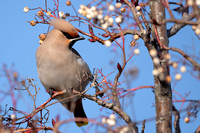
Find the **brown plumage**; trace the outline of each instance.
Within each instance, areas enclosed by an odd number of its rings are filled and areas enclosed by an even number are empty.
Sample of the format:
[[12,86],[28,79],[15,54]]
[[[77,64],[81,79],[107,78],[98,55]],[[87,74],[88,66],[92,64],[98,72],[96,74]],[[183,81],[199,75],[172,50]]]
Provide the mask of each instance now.
[[[42,44],[38,48],[36,54],[37,67],[38,71],[39,78],[46,90],[52,89],[58,91],[66,90],[65,94],[55,97],[59,100],[68,97],[73,96],[72,89],[80,92],[84,91],[89,81],[88,75],[91,73],[87,64],[83,60],[76,50],[72,48],[73,45],[76,41],[84,39],[80,37],[74,26],[73,26],[68,22],[64,20],[59,19],[55,19],[50,22],[50,24],[55,27],[48,33],[46,38]],[[76,123],[79,127],[88,124],[88,121],[82,105],[82,97],[74,97],[61,102],[68,110],[74,114]],[[83,118],[83,120],[77,119],[75,118]]]
[[54,19],[51,21],[49,21],[50,25],[52,25],[54,28],[66,33],[70,34],[71,36],[75,38],[75,37],[79,36],[79,35],[76,29],[72,24],[67,21],[63,19]]

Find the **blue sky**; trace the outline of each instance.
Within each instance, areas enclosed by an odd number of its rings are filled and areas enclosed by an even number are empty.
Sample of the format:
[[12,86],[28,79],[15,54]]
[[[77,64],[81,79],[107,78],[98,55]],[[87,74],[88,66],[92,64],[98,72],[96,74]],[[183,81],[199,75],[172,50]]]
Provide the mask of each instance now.
[[[24,80],[28,76],[39,82],[37,86],[41,88],[37,98],[37,106],[38,106],[47,100],[49,96],[45,91],[38,78],[35,57],[35,53],[39,44],[39,34],[46,32],[48,27],[45,25],[37,25],[33,28],[27,21],[32,20],[36,11],[33,11],[29,13],[24,13],[23,10],[24,7],[34,8],[39,6],[44,7],[44,0],[30,0],[29,1],[23,0],[19,1],[2,1],[0,11],[1,20],[0,23],[0,35],[1,45],[0,52],[0,66],[6,64],[10,67],[13,63],[15,66],[15,70],[20,73],[20,78]],[[121,62],[120,53],[118,54],[112,52],[113,46],[107,48],[98,43],[90,43],[85,35],[86,40],[79,41],[74,47],[88,64],[91,70],[94,68],[102,68],[105,75],[113,71],[115,72],[110,79],[112,80],[117,71],[116,66],[117,62]],[[154,96],[150,89],[143,89],[135,92],[133,97],[127,106],[126,112],[136,121],[140,121],[144,119],[155,117]],[[137,42],[139,43],[140,54],[132,58],[126,68],[128,69],[134,67],[139,69],[139,73],[136,79],[134,79],[130,87],[132,88],[144,85],[153,85],[153,78],[152,73],[153,67],[150,58],[142,40],[141,39]],[[200,52],[199,41],[192,30],[190,26],[183,29],[176,35],[170,39],[170,46],[175,46],[190,54],[194,54],[198,57]],[[172,80],[172,88],[184,96],[185,94],[190,92],[189,99],[199,100],[200,91],[199,90],[200,82],[192,77],[190,73],[184,73],[182,79],[173,87],[175,82]],[[84,106],[86,114],[90,118],[99,118],[96,120],[100,120],[100,116],[108,116],[113,112],[107,109],[100,110],[100,106],[93,102],[88,100],[84,100]],[[51,112],[49,117],[54,119],[59,114],[62,120],[72,118],[72,114],[67,111],[60,104],[56,104],[48,108]],[[181,124],[182,132],[185,133],[190,131],[194,132],[199,125],[199,118],[196,119],[192,118],[189,124],[184,123],[185,111],[181,116]],[[19,105],[17,106],[28,113],[32,108],[31,104],[33,104],[30,97],[28,97],[26,92],[20,92],[25,101],[21,100]],[[65,124],[61,129],[70,132],[74,131],[79,132],[86,131],[88,127],[78,128],[73,122],[69,125]],[[155,132],[155,121],[146,123],[146,132]],[[65,12],[69,12],[74,15],[72,8],[64,6],[65,1],[61,1],[59,5],[63,5],[59,8]],[[71,0],[76,10],[78,9],[80,4],[85,4],[85,1],[79,1]],[[7,102],[12,107],[11,99],[7,98],[0,104],[4,107]],[[181,60],[180,56],[171,52],[172,57],[174,61]],[[128,36],[126,39],[127,49],[130,50],[130,46],[128,46],[132,37]],[[0,82],[0,89],[8,88],[5,83]],[[88,32],[87,26],[81,25],[80,29]],[[173,74],[181,71],[179,69],[175,70],[172,67],[171,74]],[[118,119],[117,124],[121,125],[124,124],[123,120]],[[113,66],[108,63],[114,59],[114,64]],[[176,104],[177,109],[180,109],[180,104]],[[90,90],[89,93],[93,94],[95,90]],[[93,128],[89,132],[93,132],[97,129]],[[177,95],[173,95],[178,99],[181,99]],[[140,131],[142,125],[138,125]],[[102,131],[98,127],[97,131]],[[77,23],[73,24],[78,27]],[[124,80],[123,76],[120,81]],[[47,124],[51,125],[51,121]],[[126,87],[124,84],[122,87]]]

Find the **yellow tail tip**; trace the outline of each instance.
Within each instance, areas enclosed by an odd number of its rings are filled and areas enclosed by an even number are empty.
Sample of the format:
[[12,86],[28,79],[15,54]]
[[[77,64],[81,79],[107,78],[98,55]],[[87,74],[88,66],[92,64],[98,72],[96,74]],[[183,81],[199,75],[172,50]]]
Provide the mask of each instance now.
[[83,126],[88,125],[88,122],[76,122],[76,124],[78,127],[82,127]]

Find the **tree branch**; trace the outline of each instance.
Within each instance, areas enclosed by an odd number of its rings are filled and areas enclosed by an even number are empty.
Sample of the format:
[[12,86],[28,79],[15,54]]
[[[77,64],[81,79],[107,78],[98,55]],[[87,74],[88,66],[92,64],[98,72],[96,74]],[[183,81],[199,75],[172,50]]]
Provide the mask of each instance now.
[[179,127],[180,122],[179,124],[180,118],[179,111],[176,109],[174,105],[173,104],[172,109],[175,119],[174,121],[174,125],[175,133],[181,133],[180,126]]
[[[108,37],[109,36],[112,36],[108,39],[105,40],[110,40],[112,42],[116,39],[121,37],[121,36],[123,32],[124,35],[130,34],[132,35],[136,35],[136,34],[140,36],[141,36],[140,32],[138,30],[124,29],[122,33],[121,34],[121,32],[117,33],[110,33],[110,35],[108,33]],[[104,41],[106,41],[94,35],[92,35],[77,28],[76,29],[79,33],[80,31],[80,33],[92,38],[93,40],[94,38],[94,42],[97,41],[103,45],[104,45]]]
[[142,32],[144,29],[144,28],[140,21],[135,9],[135,5],[128,1],[129,0],[124,0],[124,1],[129,7],[130,8],[136,23],[137,23],[137,25]]
[[[179,30],[188,24],[189,23],[185,21],[188,21],[192,23],[190,24],[194,24],[197,22],[191,22],[190,20],[194,19],[195,17],[194,13],[190,13],[190,14],[183,16],[183,20],[181,21],[176,22],[178,21],[176,20],[173,21],[177,23],[175,24],[167,31],[168,33],[168,37],[171,37],[176,34]],[[169,22],[171,21],[167,21],[165,22]]]
[[177,48],[173,47],[171,47],[167,49],[180,53],[178,54],[180,54],[187,60],[191,63],[193,67],[197,69],[199,72],[200,70],[200,64],[199,64],[188,55],[181,50]]
[[[169,52],[162,47],[168,47],[168,42],[169,42],[167,34],[166,25],[167,24],[158,25],[161,23],[166,19],[165,16],[165,8],[163,4],[162,5],[162,0],[149,0],[150,12],[150,16],[152,20],[155,23],[152,23],[154,28],[152,28],[152,39],[151,45],[153,45],[157,50],[157,52],[159,56],[160,62],[158,63],[163,70],[162,74],[161,72],[163,78],[160,78],[160,76],[154,76],[155,95],[156,111],[156,132],[161,133],[165,132],[170,133],[172,133],[172,109],[171,111],[172,105],[172,95],[171,86],[170,84],[166,82],[165,77],[169,75],[169,65],[166,64],[166,62],[165,58],[162,58]],[[157,48],[157,44],[158,45],[162,46],[161,49]],[[153,69],[158,69],[155,64]]]
[[[122,110],[118,107],[112,103],[109,103],[97,98],[96,96],[93,96],[85,93],[80,95],[82,95],[82,97],[84,97],[97,103],[97,104],[109,109],[114,111],[116,113],[129,125],[130,125],[134,128],[135,132],[136,133],[138,132],[138,128],[137,127],[132,121],[129,115],[128,115]],[[75,94],[80,94],[80,92],[78,92],[74,91]]]

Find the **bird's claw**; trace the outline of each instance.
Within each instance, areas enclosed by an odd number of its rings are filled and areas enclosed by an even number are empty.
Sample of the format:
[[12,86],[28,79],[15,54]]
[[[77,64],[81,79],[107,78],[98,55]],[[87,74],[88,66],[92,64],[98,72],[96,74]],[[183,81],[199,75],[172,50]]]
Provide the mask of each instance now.
[[55,93],[53,88],[48,88],[50,89],[46,91],[49,93],[49,94],[51,98],[52,98],[52,97]]

